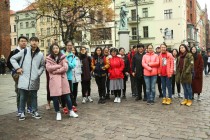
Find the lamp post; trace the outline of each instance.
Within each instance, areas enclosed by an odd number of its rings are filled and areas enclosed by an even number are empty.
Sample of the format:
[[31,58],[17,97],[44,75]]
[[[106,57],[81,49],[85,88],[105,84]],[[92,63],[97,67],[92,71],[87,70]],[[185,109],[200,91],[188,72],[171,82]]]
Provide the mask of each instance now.
[[19,16],[16,15],[15,18],[16,27],[17,35],[17,39],[18,37],[18,28]]
[[139,20],[138,7],[138,0],[135,0],[136,9],[136,13],[137,23],[137,35],[138,45],[140,43],[139,34]]

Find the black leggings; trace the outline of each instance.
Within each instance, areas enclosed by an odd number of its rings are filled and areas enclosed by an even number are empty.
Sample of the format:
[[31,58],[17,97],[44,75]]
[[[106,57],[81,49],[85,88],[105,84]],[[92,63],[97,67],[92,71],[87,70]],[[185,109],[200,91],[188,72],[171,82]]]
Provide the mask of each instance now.
[[121,97],[121,90],[114,90],[114,93],[115,97]]
[[74,98],[74,102],[76,102],[78,91],[78,83],[73,83],[73,92],[72,93]]
[[177,88],[177,92],[180,93],[181,92],[181,88],[180,83],[175,82],[175,74],[174,76],[173,74],[172,79],[172,93],[174,96],[175,92],[175,83],[176,83]]

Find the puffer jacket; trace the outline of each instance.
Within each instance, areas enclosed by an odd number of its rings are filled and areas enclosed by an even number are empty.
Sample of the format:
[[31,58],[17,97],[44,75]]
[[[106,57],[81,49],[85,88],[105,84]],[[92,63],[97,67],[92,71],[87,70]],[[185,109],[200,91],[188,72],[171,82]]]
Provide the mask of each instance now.
[[[19,76],[18,84],[18,88],[20,89],[29,90],[38,90],[40,85],[40,77],[44,70],[44,64],[45,66],[44,60],[44,56],[42,52],[41,52],[39,48],[36,49],[33,55],[32,54],[31,47],[27,47],[27,52],[25,56],[25,60],[24,60],[22,68],[23,70],[23,74]],[[12,56],[10,60],[11,63],[14,69],[16,70],[20,68],[20,66],[18,62],[20,61],[20,65],[22,63],[24,55],[24,49],[18,53]]]
[[158,55],[153,52],[154,53],[146,53],[143,57],[142,61],[142,65],[144,68],[144,76],[157,76],[158,72],[159,63],[159,59]]
[[[173,75],[174,71],[174,58],[171,53],[167,52],[166,53],[166,62],[167,60],[166,69],[167,77],[171,77]],[[161,74],[162,68],[162,52],[159,56],[160,65],[158,70],[158,74]]]
[[82,72],[80,59],[76,56],[74,58],[76,61],[76,66],[73,70],[72,68],[72,83],[76,83],[81,82],[81,76]]
[[124,77],[123,71],[124,69],[124,62],[120,57],[116,56],[113,57],[109,59],[110,63],[110,69],[109,67],[108,71],[110,75],[109,78],[110,80],[117,79],[123,79]]

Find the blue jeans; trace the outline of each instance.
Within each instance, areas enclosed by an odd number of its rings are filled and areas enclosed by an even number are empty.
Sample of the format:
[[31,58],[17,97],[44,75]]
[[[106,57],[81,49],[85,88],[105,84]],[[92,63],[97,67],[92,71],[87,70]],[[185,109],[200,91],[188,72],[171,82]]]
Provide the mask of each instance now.
[[24,113],[25,111],[25,107],[27,99],[28,101],[28,96],[31,96],[31,104],[32,112],[36,112],[37,110],[37,90],[27,90],[19,89],[20,99],[19,109],[20,113]]
[[146,88],[147,100],[150,101],[154,101],[155,97],[155,87],[157,79],[157,76],[144,76],[145,84],[146,84]]
[[161,76],[161,80],[163,95],[163,97],[166,98],[166,86],[168,90],[168,98],[172,98],[172,78],[168,78],[167,76]]
[[192,99],[192,89],[191,84],[183,83],[182,86],[183,86],[185,99],[193,100]]
[[[62,95],[65,100],[66,103],[69,110],[72,110],[72,102],[70,96],[70,94],[64,94],[66,95]],[[60,111],[59,106],[59,96],[54,96],[53,99],[53,103],[55,111],[58,112]]]

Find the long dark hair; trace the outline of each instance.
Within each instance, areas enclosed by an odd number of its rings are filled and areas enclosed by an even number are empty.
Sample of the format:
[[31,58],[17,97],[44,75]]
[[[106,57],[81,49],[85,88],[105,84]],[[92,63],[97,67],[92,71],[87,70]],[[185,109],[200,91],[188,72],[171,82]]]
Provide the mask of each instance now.
[[[49,54],[50,52],[50,57],[55,60],[56,56],[58,56],[58,58],[57,63],[58,63],[62,55],[61,50],[58,44],[55,43],[50,46],[50,50]],[[54,46],[57,46],[59,48],[59,52],[58,55],[56,55],[54,54],[53,49]]]
[[75,56],[77,56],[78,58],[79,55],[76,47],[73,47],[72,46],[72,50],[74,48],[75,52]]
[[187,53],[188,52],[189,52],[188,48],[185,44],[181,44],[179,47],[179,56],[181,52],[180,49],[181,46],[185,47]]
[[[190,52],[191,52],[195,60],[196,59],[197,59],[198,52],[196,47],[194,46],[190,48]],[[196,50],[196,52],[194,53],[192,53],[192,49],[195,48]]]
[[172,56],[174,56],[173,53],[173,51],[176,51],[177,55],[176,57],[180,56],[179,55],[179,53],[177,49],[173,49],[172,52]]
[[101,51],[100,57],[104,56],[103,55],[103,51],[101,47],[96,47],[96,49],[95,49],[93,57],[96,59],[98,57],[97,52],[98,49],[102,50]]

